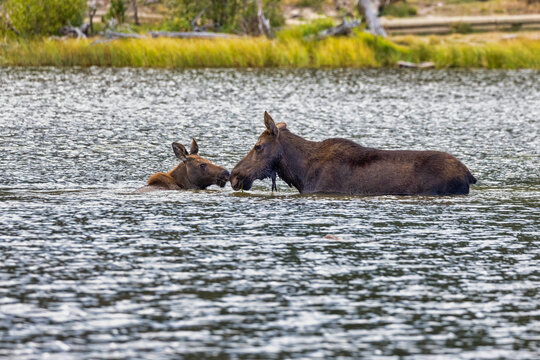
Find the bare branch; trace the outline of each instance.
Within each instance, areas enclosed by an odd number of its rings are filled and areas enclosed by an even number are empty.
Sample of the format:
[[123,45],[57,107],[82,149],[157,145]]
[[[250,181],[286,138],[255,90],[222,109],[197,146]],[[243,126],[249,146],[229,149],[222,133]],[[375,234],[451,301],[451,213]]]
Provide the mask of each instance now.
[[195,29],[196,32],[197,26],[196,27],[197,22],[204,13],[206,10],[208,6],[207,6],[199,12],[197,16],[190,22],[190,25],[191,29]]
[[357,19],[350,21],[344,19],[342,23],[338,26],[326,29],[318,33],[318,39],[322,39],[326,37],[331,36],[348,35],[352,29],[360,25],[362,20]]
[[138,34],[134,34],[115,32],[108,29],[107,29],[104,35],[104,37],[108,39],[127,38],[131,38],[142,39],[147,37]]

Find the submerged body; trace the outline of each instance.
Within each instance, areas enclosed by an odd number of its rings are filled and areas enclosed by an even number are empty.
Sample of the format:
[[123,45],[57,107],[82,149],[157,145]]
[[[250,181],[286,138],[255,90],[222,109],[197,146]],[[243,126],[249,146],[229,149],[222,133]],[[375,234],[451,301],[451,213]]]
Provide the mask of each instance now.
[[236,165],[231,174],[231,186],[236,190],[242,189],[249,190],[254,180],[278,176],[290,186],[294,186],[301,193],[328,193],[370,195],[461,195],[469,193],[469,185],[477,182],[465,165],[448,153],[436,151],[391,151],[364,147],[350,140],[337,138],[329,139],[319,142],[308,141],[290,132],[284,123],[275,124],[271,117],[265,112],[265,124],[267,129],[260,137],[253,149]]
[[181,161],[177,166],[167,173],[160,172],[156,173],[149,177],[146,185],[134,191],[138,193],[160,190],[175,190],[198,189],[204,189],[209,186],[215,184],[223,188],[229,179],[229,172],[223,168],[212,163],[208,160],[202,157],[198,156],[198,145],[193,138],[189,154],[182,144],[176,142],[172,144],[173,150],[175,154]]

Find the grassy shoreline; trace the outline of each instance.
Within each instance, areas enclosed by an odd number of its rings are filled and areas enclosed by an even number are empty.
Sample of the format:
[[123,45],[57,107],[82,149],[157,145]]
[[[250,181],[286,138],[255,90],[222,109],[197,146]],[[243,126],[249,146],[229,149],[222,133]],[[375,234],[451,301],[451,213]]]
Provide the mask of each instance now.
[[487,37],[478,39],[465,35],[441,36],[405,36],[388,39],[378,38],[366,33],[358,32],[349,37],[329,38],[322,40],[305,40],[300,37],[283,34],[272,40],[261,38],[248,38],[211,40],[189,39],[125,39],[96,44],[87,39],[75,40],[10,40],[0,45],[0,66],[77,66],[177,68],[227,67],[231,68],[260,67],[318,68],[331,67],[394,67],[399,60],[415,62],[432,61],[436,68],[458,67],[463,68],[514,69],[540,69],[540,39],[537,35],[530,37],[520,35],[510,36]]

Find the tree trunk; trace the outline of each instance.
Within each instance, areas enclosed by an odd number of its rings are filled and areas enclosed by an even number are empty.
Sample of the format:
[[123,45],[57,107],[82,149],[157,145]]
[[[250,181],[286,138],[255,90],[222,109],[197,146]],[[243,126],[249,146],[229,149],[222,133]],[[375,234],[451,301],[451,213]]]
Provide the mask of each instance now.
[[348,35],[353,29],[361,24],[361,20],[359,19],[348,21],[345,18],[344,21],[339,25],[335,27],[329,28],[319,32],[318,37],[319,40],[329,36]]
[[94,34],[93,19],[97,11],[97,9],[96,2],[94,1],[88,3],[89,19],[90,34],[92,35]]
[[204,27],[199,27],[198,28],[197,23],[208,7],[207,5],[206,7],[201,10],[197,15],[190,23],[190,29],[193,31],[203,31],[204,29]]
[[270,25],[269,20],[265,18],[263,11],[263,0],[257,0],[257,15],[259,31],[261,35],[264,34],[267,38],[271,38],[272,37],[272,33]]
[[140,25],[138,17],[138,10],[136,0],[132,0],[131,2],[132,4],[134,16],[134,19],[135,25]]
[[145,38],[145,37],[138,34],[134,34],[115,32],[108,29],[107,29],[104,35],[104,37],[110,40],[110,39],[125,38],[130,38],[141,39]]
[[378,0],[359,0],[358,4],[358,8],[360,12],[364,17],[369,30],[373,35],[379,36],[386,37],[386,33],[379,21],[378,14],[380,4]]

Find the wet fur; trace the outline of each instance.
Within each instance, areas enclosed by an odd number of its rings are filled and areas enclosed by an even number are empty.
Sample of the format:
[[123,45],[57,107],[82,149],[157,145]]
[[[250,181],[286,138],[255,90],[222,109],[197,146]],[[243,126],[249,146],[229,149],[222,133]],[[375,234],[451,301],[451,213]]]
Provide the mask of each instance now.
[[[198,151],[198,146],[194,139],[191,146],[190,155],[181,144],[173,143],[173,149],[178,158],[182,160],[177,166],[167,173],[159,172],[150,176],[145,186],[136,190],[136,193],[146,192],[158,190],[204,189],[209,186],[215,184],[219,186],[224,186],[229,177],[229,173],[225,169],[214,164],[204,158],[197,155]],[[205,166],[205,170],[200,170],[199,166]],[[188,166],[191,166],[190,170],[188,170]]]
[[[347,139],[333,138],[318,142],[308,141],[290,132],[284,123],[278,123],[279,134],[273,141],[277,149],[262,173],[253,178],[249,173],[249,169],[256,165],[248,164],[254,155],[248,154],[233,170],[231,176],[231,184],[238,187],[241,181],[248,183],[263,176],[270,177],[274,172],[289,185],[295,187],[302,193],[330,193],[372,195],[463,195],[469,193],[469,185],[477,182],[464,164],[448,153],[433,151],[419,151],[403,150],[397,151],[381,150],[365,147]],[[266,130],[260,137],[258,143],[270,142],[270,137],[274,136],[270,130]],[[265,160],[258,160],[259,165]]]
[[150,176],[147,182],[146,186],[136,190],[137,193],[142,192],[146,192],[158,190],[178,190],[187,189],[186,184],[182,183],[177,183],[175,179],[171,174],[176,171],[178,171],[178,167],[182,166],[186,166],[182,163],[181,163],[168,173],[159,172],[154,174]]
[[[298,156],[306,156],[308,165],[304,176],[294,176],[291,183],[304,193],[318,192],[375,195],[391,194],[396,195],[461,195],[469,193],[469,184],[477,182],[462,163],[450,154],[436,151],[414,151],[406,150],[390,151],[364,147],[349,140],[334,138],[310,145],[312,151],[294,154]],[[280,134],[282,145],[289,140],[294,140],[296,136],[285,129]],[[278,170],[278,174],[285,176],[292,173],[301,173],[303,169],[296,169]]]

